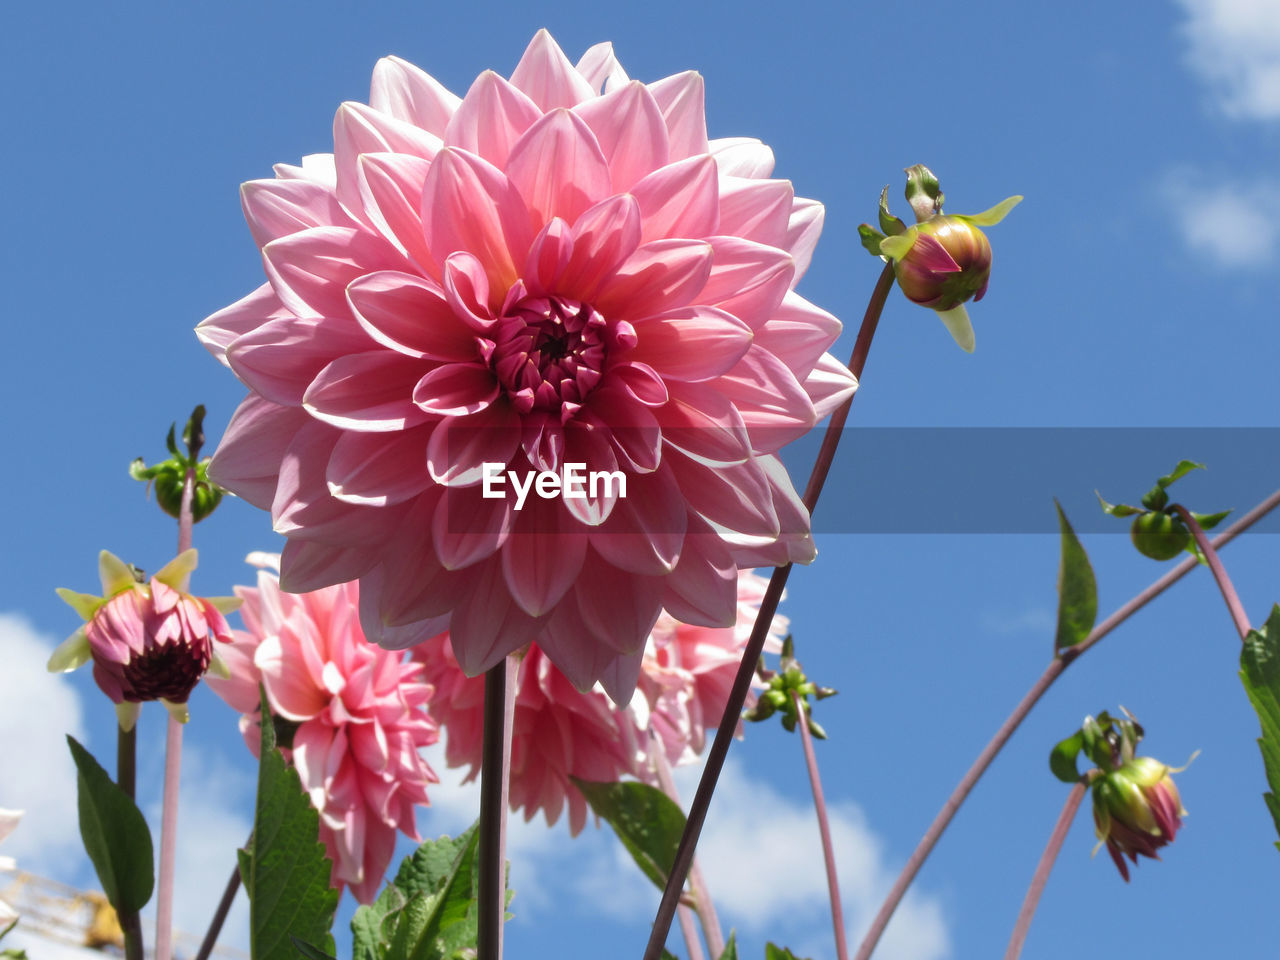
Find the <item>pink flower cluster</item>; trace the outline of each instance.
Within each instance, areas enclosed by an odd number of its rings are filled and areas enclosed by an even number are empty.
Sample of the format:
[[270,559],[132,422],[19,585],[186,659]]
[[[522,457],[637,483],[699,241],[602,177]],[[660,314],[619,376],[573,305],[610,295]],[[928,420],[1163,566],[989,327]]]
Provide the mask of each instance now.
[[[664,613],[648,639],[638,689],[628,705],[619,709],[603,690],[577,691],[534,644],[520,662],[515,703],[510,780],[510,805],[530,820],[541,810],[549,824],[555,824],[567,805],[570,830],[575,835],[585,826],[588,808],[584,797],[569,778],[612,783],[629,774],[645,781],[654,781],[654,749],[660,749],[671,766],[694,761],[705,745],[707,728],[717,726],[765,589],[764,579],[744,571],[738,577],[738,614],[735,626],[715,629],[685,625]],[[469,766],[468,780],[477,776],[481,763],[483,679],[466,677],[454,658],[448,633],[415,647],[411,655],[425,666],[425,676],[435,689],[428,709],[446,732],[446,760],[450,767]],[[785,617],[775,617],[765,649],[776,652],[787,623]]]
[[[447,629],[461,669],[473,677],[533,641],[580,691],[601,682],[617,702],[628,702],[639,676],[647,638],[663,610],[681,622],[718,629],[736,621],[737,569],[813,558],[808,515],[776,453],[852,394],[857,382],[826,350],[840,332],[839,321],[795,293],[820,233],[824,209],[772,176],[773,151],[755,139],[707,139],[702,78],[693,70],[647,84],[629,79],[607,43],[590,48],[575,67],[545,30],[536,35],[509,79],[485,71],[461,99],[403,59],[386,58],[375,67],[369,105],[347,102],[336,112],[333,149],[243,186],[243,209],[265,265],[267,284],[201,323],[199,337],[249,388],[209,468],[216,481],[265,510],[286,538],[280,575],[287,590],[305,592],[359,578],[364,634],[387,647],[408,647]],[[627,481],[579,499],[536,500],[517,511],[513,498],[485,498],[481,481],[486,462],[523,475],[579,463],[589,472],[620,472]]]
[[359,902],[370,903],[381,887],[399,831],[416,840],[415,807],[428,804],[427,785],[438,779],[418,751],[438,740],[437,728],[425,708],[433,689],[422,679],[423,667],[367,642],[359,626],[357,584],[337,585],[300,596],[283,592],[271,570],[279,562],[276,556],[254,553],[248,560],[261,567],[256,588],[236,587],[247,631],[234,631],[234,642],[220,651],[232,675],[228,680],[209,679],[210,686],[242,716],[241,726],[251,750],[258,752],[259,682],[265,689],[271,712],[296,724],[290,757],[321,818],[320,836],[334,864],[332,880],[336,887],[348,886]]

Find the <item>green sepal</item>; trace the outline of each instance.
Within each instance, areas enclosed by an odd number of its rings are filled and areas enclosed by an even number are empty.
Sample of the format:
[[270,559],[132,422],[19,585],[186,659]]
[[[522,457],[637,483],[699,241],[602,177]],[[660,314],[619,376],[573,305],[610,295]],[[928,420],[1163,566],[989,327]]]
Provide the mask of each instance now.
[[184,591],[191,573],[198,567],[198,551],[194,548],[188,548],[164,565],[158,572],[154,574],[153,579],[157,580],[176,590]]
[[1097,616],[1096,578],[1087,554],[1060,505],[1055,499],[1061,535],[1061,552],[1057,588],[1059,596],[1057,627],[1054,646],[1055,654],[1084,640],[1092,630]]
[[723,950],[718,959],[719,960],[738,960],[738,952],[736,942],[736,933],[731,930]]
[[176,423],[172,423],[166,437],[166,448],[174,458],[181,460],[184,459],[178,448],[176,441]]
[[1143,508],[1131,506],[1126,504],[1112,504],[1105,500],[1098,491],[1095,490],[1095,494],[1104,512],[1109,515],[1122,518],[1127,517],[1146,512]]
[[187,451],[188,464],[194,464],[197,460],[205,439],[203,428],[203,420],[206,413],[205,405],[201,404],[196,406],[184,427],[182,438]]
[[960,304],[949,310],[935,312],[960,348],[968,353],[973,353],[975,348],[975,337],[971,322],[964,304]]
[[870,225],[865,223],[858,226],[858,233],[863,247],[874,256],[881,257],[882,255],[880,247],[881,241],[885,239],[884,234],[874,228]]
[[1171,473],[1157,480],[1157,486],[1163,490],[1179,479],[1194,470],[1201,469],[1207,469],[1204,464],[1184,459],[1179,462]]
[[1228,516],[1234,511],[1229,509],[1211,514],[1204,514],[1191,512],[1191,515],[1202,529],[1207,531],[1217,526]]
[[128,470],[130,477],[139,481],[149,481],[155,479],[165,468],[168,463],[164,462],[148,467],[142,457],[137,457],[130,464]]
[[644,874],[660,889],[665,889],[667,878],[673,866],[686,818],[680,807],[660,790],[647,784],[636,782],[594,783],[570,777],[583,794],[594,813],[609,823]]
[[133,568],[107,550],[102,550],[99,556],[99,575],[103,590],[103,599],[106,600],[120,593],[137,585],[138,581],[134,574]]
[[804,960],[804,958],[800,958],[787,948],[779,946],[771,942],[767,942],[765,948],[765,960]]
[[290,939],[297,951],[307,960],[337,960],[337,958],[329,954],[317,947],[297,937],[290,935]]
[[1019,203],[1024,199],[1022,195],[1015,195],[1007,198],[991,208],[974,215],[955,215],[959,219],[963,220],[975,226],[990,226],[998,223]]
[[1242,646],[1240,676],[1250,701],[1259,718],[1262,735],[1257,741],[1262,754],[1267,782],[1270,789],[1263,797],[1277,830],[1280,835],[1280,604],[1273,608],[1266,624],[1261,629],[1250,631]]
[[150,900],[154,886],[154,871],[152,839],[147,823],[133,800],[115,783],[91,754],[74,738],[68,735],[67,741],[77,769],[77,800],[79,825],[86,852],[94,866],[105,895],[117,913],[136,913]]
[[1049,766],[1054,775],[1060,780],[1066,783],[1073,784],[1079,781],[1081,777],[1078,768],[1078,757],[1084,745],[1084,733],[1078,729],[1072,736],[1061,741],[1052,749],[1049,759]]
[[883,234],[889,236],[895,236],[906,232],[908,228],[904,221],[889,212],[888,201],[889,186],[887,184],[882,190],[879,203],[878,221]]
[[904,194],[916,217],[917,222],[923,222],[940,213],[946,198],[941,191],[939,181],[929,168],[922,164],[916,164],[905,169],[907,179]]
[[900,260],[907,255],[919,234],[915,227],[911,227],[901,234],[885,237],[880,243],[881,254],[893,260]]
[[1168,495],[1165,487],[1158,484],[1141,497],[1142,504],[1147,510],[1156,511],[1163,511],[1168,504]]
[[55,589],[56,594],[66,603],[73,608],[78,615],[85,621],[90,621],[99,608],[105,604],[107,598],[89,594],[81,593],[60,587]]

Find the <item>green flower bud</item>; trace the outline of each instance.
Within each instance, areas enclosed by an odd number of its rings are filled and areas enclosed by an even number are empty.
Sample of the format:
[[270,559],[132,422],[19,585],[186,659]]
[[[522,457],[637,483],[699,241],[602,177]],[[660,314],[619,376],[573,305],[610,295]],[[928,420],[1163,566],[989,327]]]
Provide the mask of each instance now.
[[1131,538],[1138,551],[1149,558],[1159,561],[1171,559],[1181,553],[1190,544],[1191,534],[1178,519],[1165,513],[1150,512],[1141,514],[1135,517],[1131,527]]
[[1100,844],[1104,844],[1125,881],[1129,881],[1129,871],[1124,856],[1136,864],[1139,855],[1159,860],[1158,850],[1172,842],[1181,826],[1181,817],[1187,815],[1170,773],[1177,771],[1150,757],[1137,757],[1113,771],[1101,774],[1091,784],[1096,832]]

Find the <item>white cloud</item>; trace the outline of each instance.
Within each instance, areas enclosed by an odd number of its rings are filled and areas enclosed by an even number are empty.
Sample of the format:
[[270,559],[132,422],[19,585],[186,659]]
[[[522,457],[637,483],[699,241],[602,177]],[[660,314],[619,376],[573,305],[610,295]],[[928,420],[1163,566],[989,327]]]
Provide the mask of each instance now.
[[65,741],[66,733],[84,741],[82,706],[77,692],[63,677],[47,673],[46,662],[58,641],[38,633],[24,617],[11,613],[0,613],[0,649],[4,650],[5,668],[0,671],[0,740],[6,775],[0,778],[0,807],[23,809],[26,815],[5,843],[5,854],[17,858],[20,867],[28,872],[65,874],[66,854],[80,851],[76,799],[76,772]]
[[1256,178],[1246,182],[1219,181],[1211,182],[1202,176],[1180,172],[1167,176],[1160,190],[1161,198],[1186,244],[1194,254],[1205,257],[1219,267],[1242,268],[1258,268],[1273,263],[1280,248],[1280,181]]
[[1220,109],[1228,116],[1240,119],[1280,120],[1280,5],[1273,0],[1177,0],[1188,15],[1182,31],[1189,45],[1188,63],[1209,85]]

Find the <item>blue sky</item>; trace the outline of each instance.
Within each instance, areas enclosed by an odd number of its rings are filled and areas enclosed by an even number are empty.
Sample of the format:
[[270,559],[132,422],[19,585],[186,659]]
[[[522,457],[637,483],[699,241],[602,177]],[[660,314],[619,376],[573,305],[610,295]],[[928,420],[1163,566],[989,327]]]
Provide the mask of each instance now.
[[[210,437],[220,434],[242,390],[195,342],[193,325],[259,283],[262,268],[239,211],[238,184],[329,146],[332,114],[342,100],[365,100],[374,61],[394,52],[461,92],[483,68],[509,73],[535,30],[546,25],[571,57],[607,38],[631,75],[648,81],[693,67],[704,73],[711,136],[758,136],[775,149],[778,174],[828,207],[825,234],[799,292],[845,319],[844,356],[879,266],[859,248],[855,226],[872,218],[881,186],[899,198],[902,167],[924,161],[942,178],[950,212],[976,212],[1015,192],[1027,200],[991,233],[996,261],[989,296],[973,309],[978,352],[963,356],[930,313],[891,299],[855,406],[854,425],[886,427],[1277,427],[1275,295],[1280,256],[1280,10],[1262,0],[1165,0],[1152,4],[1074,3],[1069,14],[1028,3],[817,4],[384,3],[364,4],[306,3],[11,5],[0,30],[0,72],[9,91],[3,262],[8,318],[0,368],[6,471],[0,635],[10,665],[0,676],[1,805],[34,811],[5,847],[29,869],[87,886],[91,875],[75,850],[62,732],[77,731],[108,757],[113,717],[86,677],[44,679],[44,651],[76,626],[53,587],[91,588],[101,547],[154,569],[172,555],[174,531],[124,471],[133,456],[158,457],[167,423],[206,403]],[[909,960],[992,955],[1001,950],[1065,791],[1047,772],[1044,755],[1087,714],[1123,703],[1146,723],[1148,751],[1174,765],[1203,750],[1179,781],[1191,817],[1162,864],[1144,862],[1126,887],[1104,857],[1091,861],[1092,828],[1083,814],[1072,831],[1027,944],[1044,960],[1076,956],[1083,940],[1115,951],[1191,958],[1261,950],[1270,941],[1276,864],[1253,718],[1235,675],[1237,641],[1207,573],[1197,572],[1068,671],[998,761],[923,872],[908,917],[879,956]],[[1058,543],[1048,534],[821,534],[817,564],[795,572],[786,606],[805,665],[842,695],[821,705],[823,777],[838,812],[837,842],[851,925],[863,924],[934,811],[1050,654]],[[706,855],[710,886],[752,957],[769,937],[816,956],[832,956],[798,742],[772,727],[735,746],[726,791],[713,808]],[[602,940],[639,955],[654,898],[601,832],[577,838],[537,825],[518,832],[509,957],[594,956]],[[253,773],[228,708],[201,693],[190,729],[179,924],[198,934],[247,827]],[[251,576],[242,556],[278,545],[265,515],[234,501],[198,530],[200,592],[221,595]],[[1088,534],[1104,615],[1162,572],[1118,535]],[[1280,595],[1274,536],[1254,535],[1224,554],[1251,618],[1259,622]],[[1135,477],[1100,458],[1068,486],[1030,490],[1052,522],[1052,495],[1086,511],[1091,488],[1131,500],[1173,462],[1160,458]],[[919,497],[963,506],[1010,471],[1019,451],[996,448],[983,476],[949,474],[950,461],[921,466]],[[419,825],[430,836],[469,820],[467,793],[444,787]],[[853,431],[825,498],[839,501],[864,462]],[[1250,502],[1216,503],[1213,473],[1183,481],[1187,501],[1205,510]],[[143,717],[143,742],[159,747],[160,713]],[[141,762],[142,782],[159,782],[159,757]],[[852,500],[841,509],[874,514],[879,504]]]

